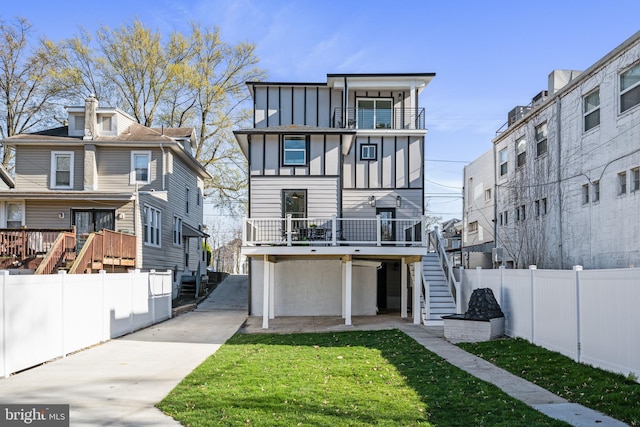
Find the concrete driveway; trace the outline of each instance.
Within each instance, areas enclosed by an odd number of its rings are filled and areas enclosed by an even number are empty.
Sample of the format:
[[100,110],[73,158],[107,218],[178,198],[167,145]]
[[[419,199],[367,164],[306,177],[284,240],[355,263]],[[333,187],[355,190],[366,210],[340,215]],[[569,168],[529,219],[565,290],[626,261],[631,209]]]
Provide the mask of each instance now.
[[118,339],[113,340],[69,356],[14,375],[6,379],[0,379],[0,402],[26,404],[70,404],[70,426],[178,426],[181,425],[153,406],[164,397],[189,373],[215,351],[242,326],[247,317],[247,276],[228,276],[196,310]]

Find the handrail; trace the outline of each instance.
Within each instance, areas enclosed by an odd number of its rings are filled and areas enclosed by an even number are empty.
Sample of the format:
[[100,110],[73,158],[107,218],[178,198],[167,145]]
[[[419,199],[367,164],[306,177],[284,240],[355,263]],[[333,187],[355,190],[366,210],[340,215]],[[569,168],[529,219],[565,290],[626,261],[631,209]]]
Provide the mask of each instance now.
[[123,260],[135,260],[135,254],[136,236],[110,230],[104,229],[97,233],[91,233],[88,237],[76,260],[69,271],[69,274],[76,274],[86,271],[96,262],[100,264],[104,267],[105,261],[109,261],[114,269],[116,264],[123,265]]
[[348,108],[336,107],[333,112],[331,125],[335,128],[391,130],[392,129],[425,129],[425,108],[380,108],[374,109],[350,107]]
[[243,246],[274,245],[293,246],[314,244],[329,246],[356,245],[369,246],[384,246],[389,245],[419,247],[426,247],[427,243],[423,232],[425,228],[426,220],[424,216],[413,218],[383,218],[379,215],[368,218],[339,218],[335,216],[328,218],[298,218],[289,214],[284,218],[245,218],[243,229]]
[[85,242],[76,260],[73,264],[69,270],[69,274],[77,274],[78,270],[84,272],[87,268],[92,262],[94,258],[94,250],[96,243],[100,246],[102,236],[96,233],[90,233]]
[[461,303],[460,284],[455,278],[452,265],[446,253],[444,246],[444,242],[440,234],[437,225],[433,231],[429,232],[430,235],[429,242],[432,242],[433,237],[434,249],[438,256],[449,287],[450,292],[456,302],[456,312],[461,313]]
[[75,259],[75,252],[76,238],[74,232],[60,232],[50,249],[48,250],[46,255],[33,274],[51,274],[58,267],[67,261]]

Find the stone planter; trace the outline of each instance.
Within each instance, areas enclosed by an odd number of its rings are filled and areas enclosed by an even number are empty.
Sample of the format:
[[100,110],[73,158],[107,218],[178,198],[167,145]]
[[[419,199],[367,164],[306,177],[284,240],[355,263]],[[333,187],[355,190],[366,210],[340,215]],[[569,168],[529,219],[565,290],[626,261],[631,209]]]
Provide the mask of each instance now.
[[486,341],[504,336],[505,326],[505,317],[500,317],[483,320],[465,319],[463,315],[454,315],[450,316],[443,316],[444,322],[444,335],[447,340],[453,343],[464,342],[477,342]]

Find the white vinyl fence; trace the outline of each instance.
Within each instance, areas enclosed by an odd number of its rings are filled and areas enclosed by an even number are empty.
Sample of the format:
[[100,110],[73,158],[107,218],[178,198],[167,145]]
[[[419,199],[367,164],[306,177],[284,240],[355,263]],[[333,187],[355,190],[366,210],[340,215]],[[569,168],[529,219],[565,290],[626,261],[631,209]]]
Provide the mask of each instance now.
[[67,275],[63,273],[56,275],[9,275],[8,271],[0,271],[0,377],[6,377],[13,373],[68,354],[81,349],[134,331],[167,319],[171,318],[172,288],[172,272],[152,272],[111,273]]
[[632,373],[640,378],[640,269],[583,270],[579,267],[569,270],[538,270],[532,267],[528,270],[515,270],[502,268],[495,270],[461,270],[462,313],[466,311],[471,294],[475,288],[491,288],[505,315],[506,335],[523,338],[535,344],[563,354],[577,361],[626,375]]

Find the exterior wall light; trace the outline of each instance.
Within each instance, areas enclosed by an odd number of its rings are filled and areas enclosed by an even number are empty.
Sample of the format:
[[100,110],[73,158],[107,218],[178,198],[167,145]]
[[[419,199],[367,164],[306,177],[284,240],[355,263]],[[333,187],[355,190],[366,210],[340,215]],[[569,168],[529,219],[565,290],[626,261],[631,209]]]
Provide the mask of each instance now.
[[369,198],[369,203],[371,207],[375,207],[376,205],[376,200],[374,195],[370,195]]
[[396,197],[396,207],[401,207],[401,197],[402,196],[398,195]]

